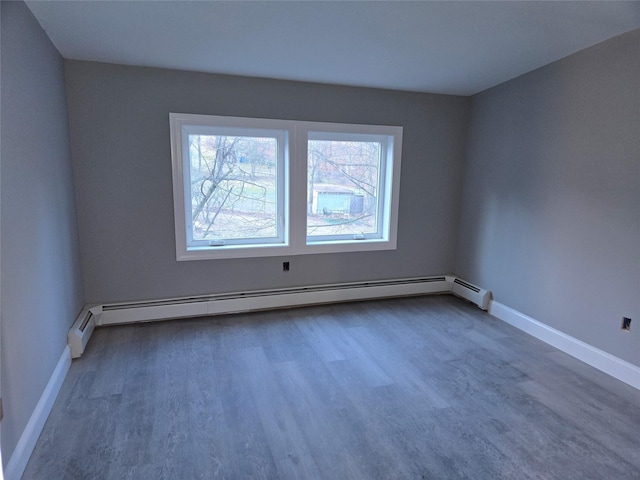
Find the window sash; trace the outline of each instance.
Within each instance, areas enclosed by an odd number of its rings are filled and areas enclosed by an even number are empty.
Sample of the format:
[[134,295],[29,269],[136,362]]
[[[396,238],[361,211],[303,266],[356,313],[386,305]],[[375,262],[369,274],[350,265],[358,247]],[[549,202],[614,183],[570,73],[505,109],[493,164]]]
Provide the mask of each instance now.
[[[285,218],[284,207],[285,191],[285,148],[287,135],[286,131],[280,130],[239,127],[226,127],[195,125],[183,124],[181,130],[181,137],[183,172],[183,186],[186,241],[188,247],[219,247],[231,245],[246,246],[268,244],[284,244]],[[272,138],[276,140],[275,213],[275,235],[269,236],[223,237],[211,240],[194,238],[194,231],[192,218],[193,210],[191,191],[192,181],[190,145],[190,139],[192,135],[227,137],[266,138]]]
[[[389,146],[393,144],[393,136],[363,133],[348,133],[336,131],[310,131],[307,135],[307,141],[328,141],[362,143],[374,143],[379,145],[379,155],[377,163],[377,172],[375,186],[374,231],[362,232],[353,232],[341,234],[310,234],[307,227],[307,244],[318,244],[324,242],[334,242],[354,240],[360,241],[364,240],[381,239],[388,237],[387,231],[390,224],[385,220],[387,211],[386,206],[387,191],[391,190],[391,185],[387,185],[387,158],[393,159],[393,153],[389,151]],[[309,163],[309,152],[307,158],[307,166]],[[306,187],[309,188],[309,180]]]

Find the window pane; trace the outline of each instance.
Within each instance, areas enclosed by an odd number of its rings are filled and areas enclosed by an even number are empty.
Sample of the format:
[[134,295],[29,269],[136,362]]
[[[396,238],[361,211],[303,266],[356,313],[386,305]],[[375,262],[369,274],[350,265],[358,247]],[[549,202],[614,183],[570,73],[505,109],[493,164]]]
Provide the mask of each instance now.
[[277,224],[277,139],[265,137],[211,135],[189,135],[190,177],[192,236],[194,241],[210,240],[209,241],[276,237],[278,233]]
[[381,143],[373,141],[325,140],[309,139],[308,144],[307,197],[307,236],[329,236],[344,235],[348,236],[374,234],[378,232],[378,210],[379,180],[381,168]]

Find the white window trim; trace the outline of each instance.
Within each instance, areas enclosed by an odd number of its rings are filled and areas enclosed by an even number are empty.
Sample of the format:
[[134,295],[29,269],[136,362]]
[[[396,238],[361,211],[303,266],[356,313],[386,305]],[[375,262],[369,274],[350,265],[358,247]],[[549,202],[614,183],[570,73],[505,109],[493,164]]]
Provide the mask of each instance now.
[[[396,250],[397,240],[399,190],[403,128],[399,126],[387,126],[281,120],[170,113],[171,146],[175,225],[176,257],[177,261],[231,258],[241,258],[387,250]],[[198,247],[188,246],[187,233],[182,143],[182,125],[208,126],[212,124],[237,128],[256,128],[285,131],[288,141],[284,153],[284,222],[283,239],[281,243],[271,243],[243,245],[204,246]],[[368,238],[363,240],[307,241],[306,230],[307,213],[306,209],[307,187],[307,141],[309,132],[324,132],[338,134],[383,135],[394,139],[388,144],[387,160],[391,154],[393,161],[386,163],[384,183],[384,203],[381,207],[382,238]]]

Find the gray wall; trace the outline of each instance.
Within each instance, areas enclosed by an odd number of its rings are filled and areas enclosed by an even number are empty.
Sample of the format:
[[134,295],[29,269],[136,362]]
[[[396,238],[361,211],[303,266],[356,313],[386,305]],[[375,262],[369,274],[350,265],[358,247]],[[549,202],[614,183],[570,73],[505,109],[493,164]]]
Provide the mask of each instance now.
[[[454,267],[464,150],[468,117],[468,98],[257,79],[74,61],[65,61],[73,163],[77,198],[85,292],[88,302],[111,302],[253,289],[450,273]],[[292,271],[282,272],[283,257],[176,262],[168,112],[226,115],[337,122],[404,125],[398,244],[396,251],[289,257]]]
[[62,58],[23,2],[2,2],[1,75],[1,208],[2,230],[1,247],[2,319],[2,388],[5,417],[2,423],[2,454],[5,462],[9,459],[65,347],[67,332],[84,303],[70,157]]
[[[637,365],[640,361],[640,30],[607,41],[475,96],[473,101],[457,260],[457,274],[493,291],[496,300],[583,341]],[[620,330],[622,315],[633,318],[631,333],[625,333]]]

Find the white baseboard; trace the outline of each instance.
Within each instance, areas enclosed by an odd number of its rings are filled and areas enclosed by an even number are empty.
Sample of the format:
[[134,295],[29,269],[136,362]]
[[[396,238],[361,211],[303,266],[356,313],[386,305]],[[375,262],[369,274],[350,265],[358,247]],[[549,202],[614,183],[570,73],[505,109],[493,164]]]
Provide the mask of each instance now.
[[51,410],[71,364],[71,356],[69,346],[65,346],[61,356],[41,397],[36,406],[8,462],[7,467],[4,472],[5,480],[19,480],[22,476]]
[[489,313],[501,320],[527,333],[609,375],[640,390],[640,367],[632,364],[566,334],[498,302],[491,300],[489,308]]

